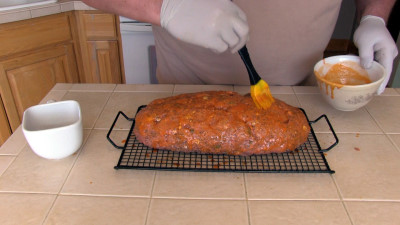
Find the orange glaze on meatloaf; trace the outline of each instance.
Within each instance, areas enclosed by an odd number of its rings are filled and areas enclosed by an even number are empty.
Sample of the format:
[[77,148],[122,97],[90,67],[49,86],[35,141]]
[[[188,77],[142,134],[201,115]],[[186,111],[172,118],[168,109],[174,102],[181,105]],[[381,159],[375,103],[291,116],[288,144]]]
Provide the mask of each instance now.
[[243,96],[235,92],[217,91],[183,94],[166,98],[154,100],[136,115],[134,133],[139,141],[148,146],[157,149],[166,149],[174,151],[190,152],[194,151],[204,153],[239,155],[247,155],[285,152],[294,150],[306,141],[310,130],[309,124],[302,111],[277,99],[268,110],[258,109],[249,95]]

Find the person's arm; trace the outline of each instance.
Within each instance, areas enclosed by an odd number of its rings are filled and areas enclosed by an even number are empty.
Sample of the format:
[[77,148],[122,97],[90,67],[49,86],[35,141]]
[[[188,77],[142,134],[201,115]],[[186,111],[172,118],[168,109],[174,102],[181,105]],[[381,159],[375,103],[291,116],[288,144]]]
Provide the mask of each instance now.
[[396,1],[397,0],[355,0],[357,9],[357,13],[360,19],[361,18],[367,15],[371,15],[381,17],[386,23],[388,19],[391,11]]
[[233,53],[237,51],[244,46],[248,39],[249,29],[245,13],[235,4],[229,0],[82,0],[88,5],[98,9],[116,14],[140,21],[150,23],[154,25],[159,25],[169,32],[173,36],[178,39],[195,45],[210,49],[218,53],[225,52],[228,48]]
[[85,3],[90,6],[103,11],[112,13],[140,21],[150,23],[156,25],[160,25],[160,16],[161,8],[163,0],[81,0]]
[[358,27],[355,31],[353,39],[356,46],[358,47],[361,65],[366,68],[370,67],[374,59],[378,62],[385,68],[386,72],[385,78],[378,91],[377,94],[382,94],[390,78],[394,59],[398,53],[397,47],[391,35],[386,26],[386,23],[396,0],[355,0],[357,8],[358,15],[360,19],[360,23]]

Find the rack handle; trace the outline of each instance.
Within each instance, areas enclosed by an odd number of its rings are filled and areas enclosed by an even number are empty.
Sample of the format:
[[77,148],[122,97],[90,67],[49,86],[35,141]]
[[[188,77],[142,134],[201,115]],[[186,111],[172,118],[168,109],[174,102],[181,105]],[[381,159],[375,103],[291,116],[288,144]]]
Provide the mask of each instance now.
[[110,129],[107,134],[107,138],[108,140],[115,148],[120,149],[124,149],[124,146],[120,146],[116,144],[115,143],[110,137],[111,132],[112,132],[115,125],[120,115],[122,115],[126,120],[130,121],[134,121],[134,118],[130,118],[125,114],[121,111],[119,111],[114,121],[113,122],[111,127],[110,128]]
[[330,150],[334,147],[339,143],[339,140],[329,120],[325,114],[322,115],[315,120],[313,121],[309,121],[311,125],[312,124],[315,123],[322,119],[323,118],[324,118],[328,125],[335,139],[335,141],[332,145],[325,149],[321,149],[321,148],[322,147],[318,146],[320,148],[319,152],[326,152]]

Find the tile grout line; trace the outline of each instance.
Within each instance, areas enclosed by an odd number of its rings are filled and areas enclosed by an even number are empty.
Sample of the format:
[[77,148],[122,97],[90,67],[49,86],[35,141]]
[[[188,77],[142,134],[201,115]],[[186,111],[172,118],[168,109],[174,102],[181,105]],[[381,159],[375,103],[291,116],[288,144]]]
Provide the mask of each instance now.
[[[92,127],[85,130],[89,130],[89,133],[86,139],[82,144],[79,150],[79,152],[73,162],[59,190],[56,195],[56,197],[50,207],[43,220],[42,224],[44,224],[47,219],[57,200],[61,194],[62,191],[71,173],[79,157],[83,151],[84,147],[86,144],[89,138],[96,123],[104,109],[111,96],[111,94],[110,94],[107,99],[107,100],[102,108],[102,109],[95,121]],[[61,99],[67,95],[71,90],[70,88],[61,98]],[[116,86],[113,89],[112,94]]]
[[84,147],[86,144],[92,132],[92,129],[90,129],[87,137],[82,144],[77,155],[72,164],[59,190],[57,193],[55,198],[44,218],[42,224],[44,224],[48,217],[56,202],[60,196],[63,196],[62,193],[61,193],[76,163],[77,162],[79,157],[83,151]]
[[92,130],[91,128],[87,137],[82,144],[76,157],[72,163],[71,167],[68,172],[64,181],[60,189],[57,193],[57,197],[58,196],[63,194],[61,192],[64,187],[66,182],[72,171],[75,165],[83,151],[85,146],[87,143],[92,132]]
[[97,116],[93,123],[92,127],[90,128],[91,130],[95,129],[96,125],[96,124],[104,111],[104,110],[106,107],[113,94],[116,87],[116,85],[113,90],[110,93],[107,98],[107,99],[101,109],[99,114]]
[[388,136],[391,134],[386,134],[386,136],[392,144],[397,151],[398,152],[400,152],[400,146],[397,146],[395,142],[392,137]]
[[[367,112],[371,117],[376,124],[385,136],[390,142],[393,146],[397,152],[400,152],[400,146],[397,146],[393,139],[389,136],[391,133],[386,132],[381,125],[370,112],[368,109],[368,107],[365,107],[365,108]],[[395,132],[394,134],[396,134]]]
[[368,109],[368,107],[364,106],[364,108],[367,112],[370,117],[371,117],[374,122],[382,132],[383,134],[387,134],[386,133],[382,126],[381,125],[371,113]]
[[173,84],[172,93],[171,95],[173,96],[175,92],[176,88],[177,85],[175,84]]
[[348,199],[346,200],[342,200],[345,202],[380,202],[395,203],[400,203],[400,200],[393,200],[377,199]]
[[153,181],[150,193],[149,200],[147,208],[146,216],[145,217],[145,221],[144,223],[145,225],[148,224],[148,220],[150,211],[150,207],[153,201],[153,193],[156,179],[157,173],[157,171],[155,171],[154,174]]
[[[149,196],[129,195],[117,195],[105,194],[71,193],[60,193],[60,194],[48,192],[37,192],[15,191],[1,191],[0,194],[11,194],[22,195],[27,194],[36,195],[50,195],[57,196],[84,197],[114,198],[126,198],[145,199],[149,199]],[[274,199],[270,198],[260,198],[256,199],[248,199],[248,201],[270,201],[291,202],[289,201],[308,202],[312,201],[321,202],[375,202],[396,203],[400,203],[400,200],[376,199],[327,199],[309,198],[311,199],[304,198],[300,199],[290,198],[285,199],[285,198]],[[193,200],[216,201],[244,201],[247,199],[239,198],[221,198],[199,197],[172,197],[166,196],[168,197],[152,197],[152,199],[171,200]]]
[[337,192],[339,196],[340,201],[349,219],[351,224],[354,225],[356,224],[354,222],[347,207],[343,198],[343,195],[335,178],[334,175],[331,175],[331,177],[335,185]]
[[245,198],[241,198],[227,197],[222,198],[210,197],[184,197],[164,196],[160,196],[154,197],[153,195],[152,199],[158,199],[181,200],[199,200],[220,201],[242,201],[246,200]]
[[244,173],[242,173],[243,177],[244,184],[245,194],[245,199],[247,211],[248,224],[251,225],[250,213],[249,204],[248,194],[247,187],[247,183],[246,174]]
[[345,202],[343,201],[341,201],[341,203],[345,210],[346,214],[347,215],[349,219],[351,224],[354,225],[355,225],[355,224],[352,218]]
[[302,109],[302,105],[299,99],[298,95],[295,91],[293,87],[291,87],[291,89],[296,99],[300,109],[301,107]]
[[[336,134],[355,134],[372,135],[383,135],[386,133],[380,132],[373,132],[367,131],[367,132],[351,131],[335,131]],[[315,131],[314,129],[314,133],[317,134],[330,134],[333,132],[329,131]]]
[[56,197],[55,198],[51,205],[48,209],[44,218],[43,219],[41,224],[44,225],[49,215],[55,204],[55,203],[57,200],[59,196],[58,194],[54,196]]
[[9,155],[11,156],[7,155],[0,155],[0,157],[4,157],[4,156],[8,157],[12,157],[12,159],[8,166],[4,169],[2,173],[0,173],[0,177],[6,172],[15,161],[19,154],[17,155]]
[[[16,191],[1,191],[0,194],[11,194],[22,195],[26,194],[35,195],[48,195],[59,196],[82,197],[89,197],[112,198],[126,198],[145,199],[149,199],[149,196],[129,195],[121,195],[101,194],[65,193],[60,193],[60,194],[48,192],[38,192]],[[288,202],[292,201],[307,202],[313,201],[320,202],[371,202],[400,203],[400,200],[378,199],[325,199],[311,198],[309,199],[305,198],[301,199],[289,198],[285,199],[285,198],[274,199],[270,198],[266,198],[264,199],[260,198],[258,199],[248,199],[248,201],[275,201]],[[239,198],[226,198],[192,197],[152,197],[152,199],[173,200],[194,200],[217,201],[243,201],[247,199]]]
[[311,199],[303,198],[296,199],[294,198],[290,198],[284,199],[286,198],[275,199],[269,198],[271,199],[251,199],[248,201],[255,201],[253,202],[260,201],[274,201],[279,202],[299,202],[341,202],[341,200],[339,199],[327,199],[309,198]]

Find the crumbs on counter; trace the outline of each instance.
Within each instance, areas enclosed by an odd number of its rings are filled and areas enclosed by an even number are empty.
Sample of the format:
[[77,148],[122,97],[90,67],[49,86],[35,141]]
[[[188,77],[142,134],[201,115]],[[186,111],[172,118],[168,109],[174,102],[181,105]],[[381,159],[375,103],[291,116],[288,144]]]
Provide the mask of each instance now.
[[359,151],[360,151],[360,148],[356,147],[354,147],[354,150]]

